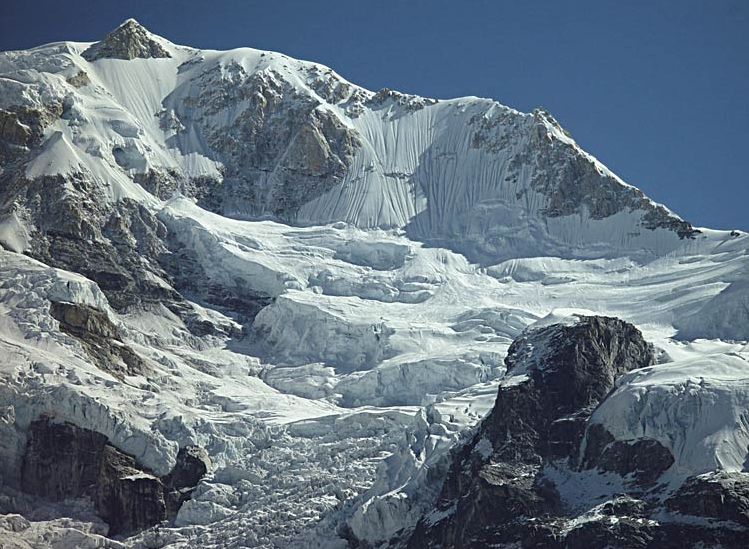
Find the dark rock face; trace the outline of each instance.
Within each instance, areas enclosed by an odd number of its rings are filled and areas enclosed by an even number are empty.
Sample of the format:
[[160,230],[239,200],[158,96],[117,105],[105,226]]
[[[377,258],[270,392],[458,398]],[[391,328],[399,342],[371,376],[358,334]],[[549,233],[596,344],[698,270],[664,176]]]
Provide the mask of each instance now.
[[23,463],[21,485],[24,491],[56,500],[79,497],[92,492],[96,486],[101,465],[101,455],[107,443],[107,437],[91,430],[81,429],[69,424],[51,424],[46,417],[31,424],[27,435],[28,439],[26,451]]
[[189,488],[196,486],[200,480],[208,471],[211,465],[207,452],[202,448],[195,446],[189,446],[181,449],[178,454],[174,468],[167,480],[167,484],[171,487],[176,489]]
[[134,458],[120,451],[108,443],[107,437],[99,433],[72,425],[51,423],[48,417],[31,423],[27,436],[27,444],[22,473],[22,489],[27,492],[53,500],[88,497],[94,501],[96,511],[110,526],[109,535],[129,534],[149,527],[175,516],[181,504],[189,498],[194,488],[211,466],[206,452],[199,447],[188,447],[180,449],[175,466],[169,475],[158,477],[139,465]]
[[715,519],[723,521],[730,521],[749,527],[749,473],[739,472],[734,473],[722,472],[714,472],[698,476],[690,477],[666,503],[668,508],[681,514]]
[[652,529],[648,523],[644,524],[641,518],[623,517],[608,517],[589,521],[571,530],[565,538],[564,545],[560,544],[549,546],[562,547],[610,548],[633,549],[650,547],[653,540]]
[[495,407],[482,423],[473,440],[458,452],[437,503],[437,512],[449,513],[448,517],[431,524],[428,516],[419,523],[410,541],[410,547],[479,547],[481,543],[510,542],[540,536],[537,523],[528,523],[528,518],[558,515],[562,511],[555,485],[544,477],[542,471],[545,464],[572,456],[577,451],[584,432],[585,422],[593,408],[612,388],[616,376],[631,369],[648,366],[654,363],[654,351],[635,327],[616,318],[584,317],[574,325],[553,325],[532,331],[513,341],[506,359],[508,380],[500,386]]
[[85,334],[89,334],[105,338],[119,338],[118,331],[115,325],[109,320],[104,312],[85,305],[67,302],[50,302],[50,314],[60,322],[63,330],[74,335],[81,336]]
[[104,39],[88,48],[82,55],[87,61],[94,61],[98,59],[122,59],[129,60],[137,58],[167,58],[171,57],[168,51],[159,43],[152,38],[148,31],[133,19],[129,19],[107,35]]
[[[682,549],[686,547],[707,547],[742,548],[749,546],[749,473],[717,472],[690,478],[663,504],[668,486],[658,480],[675,462],[670,450],[654,439],[618,440],[602,425],[589,422],[592,410],[612,389],[616,376],[632,369],[653,365],[655,353],[636,328],[616,318],[582,317],[575,326],[553,325],[528,332],[511,344],[506,361],[509,375],[500,386],[494,410],[483,420],[471,442],[457,449],[434,510],[422,517],[406,542],[409,548],[449,547],[454,548],[613,548]],[[591,469],[619,476],[627,492],[604,502],[563,501],[550,471],[580,471]],[[679,519],[679,514],[699,517],[700,521]]]
[[570,326],[554,325],[519,337],[510,347],[506,360],[509,376],[526,372],[529,378],[526,382],[500,389],[495,407],[486,421],[487,435],[494,440],[503,440],[501,447],[495,450],[495,456],[502,459],[514,459],[537,455],[549,458],[564,457],[577,448],[582,434],[581,426],[593,408],[612,389],[615,377],[632,369],[644,367],[654,363],[654,351],[634,326],[615,318],[597,317],[585,317],[577,324]]
[[[49,99],[42,110],[25,106],[10,106],[5,109],[0,109],[0,163],[7,172],[16,167],[15,162],[23,159],[26,153],[33,147],[40,145],[43,139],[45,129],[56,119],[62,115],[64,108],[61,102]],[[0,182],[7,186],[8,181],[0,177]]]
[[19,114],[15,112],[0,109],[0,165],[3,165],[26,152],[32,138],[31,129],[26,125],[19,119]]
[[150,168],[144,173],[137,173],[133,175],[133,180],[140,185],[150,193],[164,200],[168,199],[172,194],[180,188],[180,178],[179,174],[172,170],[157,170]]
[[612,472],[622,476],[631,475],[634,482],[643,487],[651,485],[673,464],[674,458],[670,451],[656,440],[644,438],[630,441],[616,440],[603,426],[596,424],[591,424],[586,435],[586,449],[582,468],[598,468],[603,471]]
[[119,378],[129,375],[143,374],[147,368],[142,359],[131,349],[121,339],[116,326],[112,324],[105,313],[91,307],[79,304],[64,302],[50,302],[50,314],[60,322],[60,330],[75,337],[80,341],[87,353],[99,368],[110,373]]
[[190,446],[179,449],[175,465],[171,473],[163,479],[165,483],[167,512],[170,516],[175,516],[184,501],[190,499],[193,491],[201,479],[210,469],[211,463],[207,453],[204,449],[196,446]]
[[95,503],[97,511],[110,526],[109,535],[125,534],[144,529],[167,519],[167,509],[164,496],[164,486],[160,479],[138,468],[134,459],[107,445],[103,450],[101,457],[101,465],[95,493]]
[[660,522],[641,516],[617,516],[615,517],[597,517],[572,528],[567,534],[557,532],[556,536],[545,540],[535,547],[562,549],[575,549],[579,548],[602,549],[694,549],[713,548],[736,549],[745,548],[749,542],[749,532],[718,527],[691,525],[693,524]]

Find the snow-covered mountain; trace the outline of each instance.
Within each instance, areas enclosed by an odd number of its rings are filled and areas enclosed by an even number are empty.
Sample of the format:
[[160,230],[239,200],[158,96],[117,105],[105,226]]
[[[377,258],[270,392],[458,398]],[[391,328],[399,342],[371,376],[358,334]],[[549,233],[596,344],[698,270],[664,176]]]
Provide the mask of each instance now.
[[42,504],[45,485],[30,496],[24,471],[37,437],[60,437],[52,426],[68,423],[126,457],[131,478],[147,478],[162,490],[174,489],[189,448],[205,448],[207,473],[165,526],[136,532],[124,545],[155,547],[255,547],[379,545],[406,543],[408,534],[435,502],[449,462],[448,453],[494,405],[509,345],[528,328],[563,320],[580,311],[619,317],[636,325],[661,351],[660,366],[627,374],[591,418],[620,440],[656,437],[676,458],[668,480],[674,491],[686,477],[716,471],[743,472],[749,435],[744,415],[749,353],[749,235],[694,227],[620,179],[587,153],[543,109],[526,114],[478,97],[438,100],[357,87],[324,66],[248,48],[219,52],[174,45],[129,19],[98,43],[63,42],[0,55],[0,362],[0,513],[23,513],[31,523],[0,522],[21,544],[51,536],[65,544],[108,544],[101,511],[78,488],[55,488],[67,501]]

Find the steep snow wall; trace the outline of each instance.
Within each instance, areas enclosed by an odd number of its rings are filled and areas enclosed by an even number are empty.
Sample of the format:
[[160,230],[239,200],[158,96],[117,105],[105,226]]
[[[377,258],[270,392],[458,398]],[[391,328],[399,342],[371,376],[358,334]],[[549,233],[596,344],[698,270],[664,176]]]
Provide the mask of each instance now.
[[617,383],[617,388],[592,415],[592,422],[601,424],[618,440],[634,440],[645,437],[657,440],[671,451],[676,461],[671,473],[680,478],[715,470],[741,471],[746,468],[749,451],[749,418],[747,414],[749,403],[749,362],[740,355],[715,354],[646,368],[623,376]]
[[523,114],[490,100],[471,97],[439,101],[384,90],[374,93],[350,84],[326,67],[248,48],[225,52],[205,51],[174,45],[138,26],[121,30],[144,36],[162,53],[156,57],[116,58],[81,55],[91,44],[59,43],[27,51],[0,53],[0,71],[8,77],[0,108],[24,119],[38,143],[21,177],[32,180],[45,176],[80,177],[99,182],[103,199],[115,201],[127,197],[153,206],[177,192],[193,196],[206,208],[235,217],[264,217],[304,224],[347,222],[362,228],[404,228],[412,238],[456,249],[474,261],[491,264],[505,258],[544,255],[571,257],[617,257],[626,254],[646,259],[694,246],[701,237],[690,225],[619,179],[580,148],[546,111]]

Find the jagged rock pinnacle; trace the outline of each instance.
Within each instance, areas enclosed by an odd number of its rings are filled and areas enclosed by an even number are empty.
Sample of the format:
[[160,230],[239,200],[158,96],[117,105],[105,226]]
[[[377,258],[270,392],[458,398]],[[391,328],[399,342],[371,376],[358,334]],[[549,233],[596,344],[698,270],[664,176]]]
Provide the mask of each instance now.
[[155,41],[152,34],[133,18],[129,18],[112,31],[101,41],[94,44],[83,52],[82,56],[89,61],[105,58],[118,59],[151,58],[167,58],[172,56],[158,41]]

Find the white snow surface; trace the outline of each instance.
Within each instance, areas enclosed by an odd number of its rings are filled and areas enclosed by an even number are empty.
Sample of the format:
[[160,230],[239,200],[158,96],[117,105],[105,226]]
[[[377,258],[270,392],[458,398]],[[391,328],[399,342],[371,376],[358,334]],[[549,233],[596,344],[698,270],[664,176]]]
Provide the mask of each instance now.
[[741,471],[746,468],[749,443],[749,355],[740,351],[735,353],[712,353],[647,368],[627,374],[618,381],[618,389],[595,411],[592,421],[603,424],[618,440],[631,440],[646,437],[659,441],[671,451],[676,461],[668,473],[681,481],[687,476],[716,470]]
[[[469,120],[479,117],[507,120],[497,131],[520,148],[532,118],[485,99],[461,98],[411,110],[393,100],[351,118],[342,104],[330,104],[309,86],[309,69],[321,71],[337,82],[346,81],[325,67],[258,50],[199,51],[162,40],[172,59],[100,60],[90,63],[78,55],[90,45],[66,42],[0,55],[0,106],[66,101],[68,116],[53,123],[42,151],[26,168],[27,177],[85,170],[113,201],[128,197],[149,207],[198,262],[212,282],[233,292],[251,290],[275,299],[258,314],[247,339],[192,336],[178,318],[164,309],[116,314],[96,284],[76,274],[54,269],[21,255],[29,235],[20,219],[0,220],[0,371],[0,478],[10,491],[24,451],[26,426],[41,414],[98,431],[159,475],[169,471],[180,445],[198,444],[208,449],[214,468],[179,514],[174,527],[158,527],[121,542],[130,547],[343,547],[342,527],[375,546],[414,524],[438,489],[428,471],[444,466],[447,450],[491,409],[504,371],[503,359],[511,341],[525,329],[590,314],[618,316],[637,325],[648,339],[668,353],[671,362],[627,374],[593,417],[619,438],[654,437],[674,451],[678,478],[717,468],[739,470],[745,467],[749,442],[749,319],[748,315],[749,235],[705,230],[694,239],[680,240],[668,230],[631,232],[642,213],[625,211],[600,221],[580,216],[541,218],[541,197],[528,188],[528,172],[511,185],[497,185],[508,175],[507,149],[496,154],[471,147]],[[149,167],[172,168],[190,176],[220,174],[221,164],[199,137],[174,148],[155,114],[171,109],[199,85],[199,72],[233,62],[251,72],[270,71],[313,96],[366,139],[343,183],[301,208],[298,227],[267,220],[233,220],[206,211],[181,195],[162,202],[132,181]],[[122,330],[124,341],[146,361],[150,373],[119,380],[94,366],[77,340],[62,333],[49,312],[50,301],[80,302],[105,312]],[[51,530],[71,537],[70,529],[42,519],[14,534],[32,546]],[[99,531],[77,527],[81,546],[107,547]],[[91,82],[77,89],[65,80],[84,70]],[[549,123],[548,137],[575,147],[571,139]],[[217,122],[231,120],[232,113],[218,112]],[[352,93],[374,94],[352,85]]]

